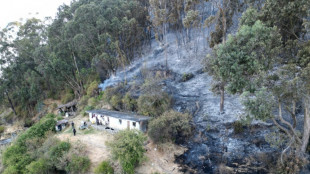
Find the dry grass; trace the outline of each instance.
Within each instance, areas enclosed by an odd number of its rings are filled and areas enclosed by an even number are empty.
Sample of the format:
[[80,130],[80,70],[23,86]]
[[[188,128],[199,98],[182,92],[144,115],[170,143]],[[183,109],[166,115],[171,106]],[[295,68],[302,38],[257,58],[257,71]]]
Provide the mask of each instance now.
[[136,173],[139,174],[143,174],[160,173],[179,174],[179,165],[174,162],[175,160],[175,155],[178,155],[183,154],[186,149],[182,147],[175,145],[171,143],[166,143],[159,146],[151,143],[150,143],[146,145],[147,152],[146,153],[148,160],[144,162],[139,166],[136,169]]

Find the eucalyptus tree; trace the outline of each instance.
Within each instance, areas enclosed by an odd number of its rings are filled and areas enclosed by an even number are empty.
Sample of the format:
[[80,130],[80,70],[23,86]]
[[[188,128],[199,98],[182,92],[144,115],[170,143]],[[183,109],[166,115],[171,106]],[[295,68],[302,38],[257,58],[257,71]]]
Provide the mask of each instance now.
[[[222,44],[224,45],[226,41],[227,33],[227,32],[229,28],[232,24],[233,23],[232,18],[234,14],[238,9],[239,3],[239,1],[233,0],[211,0],[213,1],[209,1],[217,8],[217,13],[214,15],[209,16],[204,22],[204,25],[209,27],[214,24],[215,24],[215,31],[211,32],[210,36],[209,45],[212,48],[221,43]],[[218,73],[214,71],[211,69],[209,69],[209,73],[214,75],[215,77],[214,82],[215,82],[212,86],[212,90],[217,93],[219,93],[221,97],[220,102],[220,113],[224,113],[225,88],[227,82],[226,82],[224,78],[216,78],[219,77]],[[213,66],[214,61],[209,61],[208,66]]]

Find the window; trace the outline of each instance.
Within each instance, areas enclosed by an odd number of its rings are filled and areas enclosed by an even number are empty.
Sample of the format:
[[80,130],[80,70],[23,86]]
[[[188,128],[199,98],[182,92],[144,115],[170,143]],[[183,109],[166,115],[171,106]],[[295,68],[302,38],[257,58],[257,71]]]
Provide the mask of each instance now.
[[136,126],[136,122],[132,122],[132,124],[135,128]]
[[120,119],[119,118],[119,123],[122,124],[122,120]]

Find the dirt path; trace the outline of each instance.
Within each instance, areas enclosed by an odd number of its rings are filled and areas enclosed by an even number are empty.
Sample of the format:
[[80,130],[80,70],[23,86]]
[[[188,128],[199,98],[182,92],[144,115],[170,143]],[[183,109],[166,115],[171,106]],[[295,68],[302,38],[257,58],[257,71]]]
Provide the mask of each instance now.
[[136,174],[150,174],[158,172],[156,173],[167,174],[179,174],[183,172],[179,172],[179,168],[178,164],[174,163],[175,157],[173,157],[177,154],[179,155],[184,153],[185,149],[185,148],[171,144],[166,144],[168,145],[164,148],[167,150],[163,151],[158,150],[157,146],[152,144],[153,143],[148,143],[150,144],[146,145],[147,153],[146,151],[147,160],[141,164],[141,165],[136,168]]
[[91,161],[91,167],[90,171],[94,171],[93,170],[98,164],[104,160],[109,160],[110,158],[110,153],[108,149],[105,144],[106,141],[109,141],[113,139],[112,135],[109,134],[105,132],[99,132],[95,131],[94,133],[89,134],[85,134],[82,132],[78,130],[77,135],[75,136],[70,132],[71,128],[66,128],[65,133],[59,134],[57,134],[57,138],[61,140],[65,141],[69,140],[69,142],[74,143],[81,143],[85,145],[86,147],[88,156]]
[[[56,134],[56,137],[63,141],[68,141],[72,143],[81,143],[85,145],[87,150],[87,155],[91,161],[91,165],[90,174],[99,163],[105,160],[111,160],[111,154],[109,149],[106,145],[106,142],[113,141],[113,136],[110,132],[97,130],[91,127],[89,130],[77,130],[77,135],[73,136],[71,127],[68,127],[60,133]],[[146,155],[147,159],[139,165],[136,169],[135,174],[151,174],[157,172],[164,174],[177,174],[182,173],[178,171],[179,167],[178,164],[174,163],[174,154],[182,154],[186,149],[172,144],[168,144],[164,147],[165,151],[160,151],[156,145],[150,143],[145,146],[147,150]],[[74,121],[76,128],[80,125],[82,120],[87,121],[88,117],[83,117],[79,115],[79,116],[71,118],[68,122]],[[120,173],[120,166],[116,163],[112,163],[116,173]]]

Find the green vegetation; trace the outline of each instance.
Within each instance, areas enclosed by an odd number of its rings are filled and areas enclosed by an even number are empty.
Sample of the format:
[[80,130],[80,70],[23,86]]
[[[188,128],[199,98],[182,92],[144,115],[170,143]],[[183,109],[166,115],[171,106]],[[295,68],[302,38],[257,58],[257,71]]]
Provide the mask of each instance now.
[[143,144],[145,140],[146,142],[146,138],[140,131],[134,130],[127,130],[123,131],[119,131],[115,136],[115,137],[114,141],[107,144],[111,149],[113,158],[114,160],[118,160],[120,163],[124,172],[129,174],[133,174],[134,173],[134,169],[138,164],[144,160],[145,160],[145,155],[144,157],[145,150]]
[[149,123],[149,127],[148,134],[151,139],[156,143],[163,143],[171,141],[174,142],[181,139],[182,140],[191,135],[192,129],[190,122],[192,117],[188,114],[184,114],[171,110],[164,113],[160,116],[154,119]]
[[138,112],[144,115],[155,117],[159,116],[160,115],[171,108],[172,101],[168,94],[164,92],[159,92],[161,93],[149,94],[145,94],[140,96],[138,100]]
[[235,134],[239,134],[244,132],[244,130],[243,125],[241,121],[235,121],[233,124],[234,132]]
[[65,119],[61,116],[57,116],[56,120],[57,118],[57,121]]
[[74,95],[71,90],[70,92],[69,90],[69,92],[67,92],[62,96],[61,101],[63,104],[67,103],[73,100],[75,96]]
[[62,142],[52,137],[56,122],[53,117],[56,116],[49,114],[39,122],[35,124],[22,134],[18,136],[15,142],[10,146],[5,149],[2,154],[3,164],[6,169],[2,172],[7,174],[18,173],[24,174],[25,173],[48,173],[54,170],[59,171],[63,171],[77,173],[85,173],[88,169],[90,165],[89,159],[85,158],[85,154],[80,147],[73,146],[67,142]]
[[136,0],[129,1],[125,0],[94,0],[88,1],[82,0],[73,2],[69,5],[61,5],[58,9],[57,16],[48,25],[43,21],[34,18],[28,19],[24,22],[12,22],[5,28],[0,31],[1,78],[0,81],[0,104],[7,105],[13,110],[14,117],[23,118],[36,114],[34,109],[38,102],[43,100],[47,97],[51,97],[57,99],[61,98],[62,103],[66,103],[76,98],[81,98],[86,93],[90,98],[98,94],[98,83],[116,71],[119,66],[125,66],[131,61],[135,54],[139,54],[141,46],[147,44],[151,38],[150,23],[148,19],[148,2]]
[[130,93],[127,92],[123,98],[122,101],[124,110],[131,111],[133,111],[137,110],[137,101],[132,97],[131,97]]
[[114,170],[113,168],[108,161],[104,161],[102,162],[95,168],[94,173],[97,174],[114,174]]
[[4,132],[5,128],[5,126],[1,125],[0,128],[0,134],[2,134]]
[[195,76],[191,73],[187,73],[189,74],[185,73],[184,73],[182,77],[182,82],[185,82],[193,78]]
[[[215,46],[212,55],[207,55],[207,63],[208,69],[214,77],[215,80],[221,82],[218,86],[221,90],[222,97],[224,89],[233,94],[238,93],[243,95],[243,103],[247,112],[244,116],[249,119],[272,120],[275,126],[284,133],[292,144],[294,151],[287,152],[283,152],[281,163],[285,169],[282,173],[296,173],[303,166],[301,154],[305,154],[309,139],[310,132],[309,101],[310,87],[309,88],[310,61],[310,43],[309,38],[305,37],[306,33],[309,34],[309,9],[310,5],[309,1],[303,0],[298,1],[280,0],[266,0],[261,8],[254,4],[243,13],[238,31],[236,34],[228,36],[227,41]],[[297,102],[304,110],[303,131],[302,136],[297,128]],[[285,111],[293,122],[288,122],[282,117]],[[284,164],[294,160],[299,161],[294,165]],[[238,133],[241,127],[234,125]],[[273,141],[278,142],[279,137],[275,137]]]
[[87,157],[80,156],[74,155],[73,155],[73,157],[72,157],[70,162],[66,168],[66,171],[69,173],[83,174],[87,172],[90,166],[90,159]]
[[98,94],[98,90],[99,82],[98,81],[94,81],[90,84],[89,85],[87,89],[86,95],[87,93],[87,95],[92,97]]

